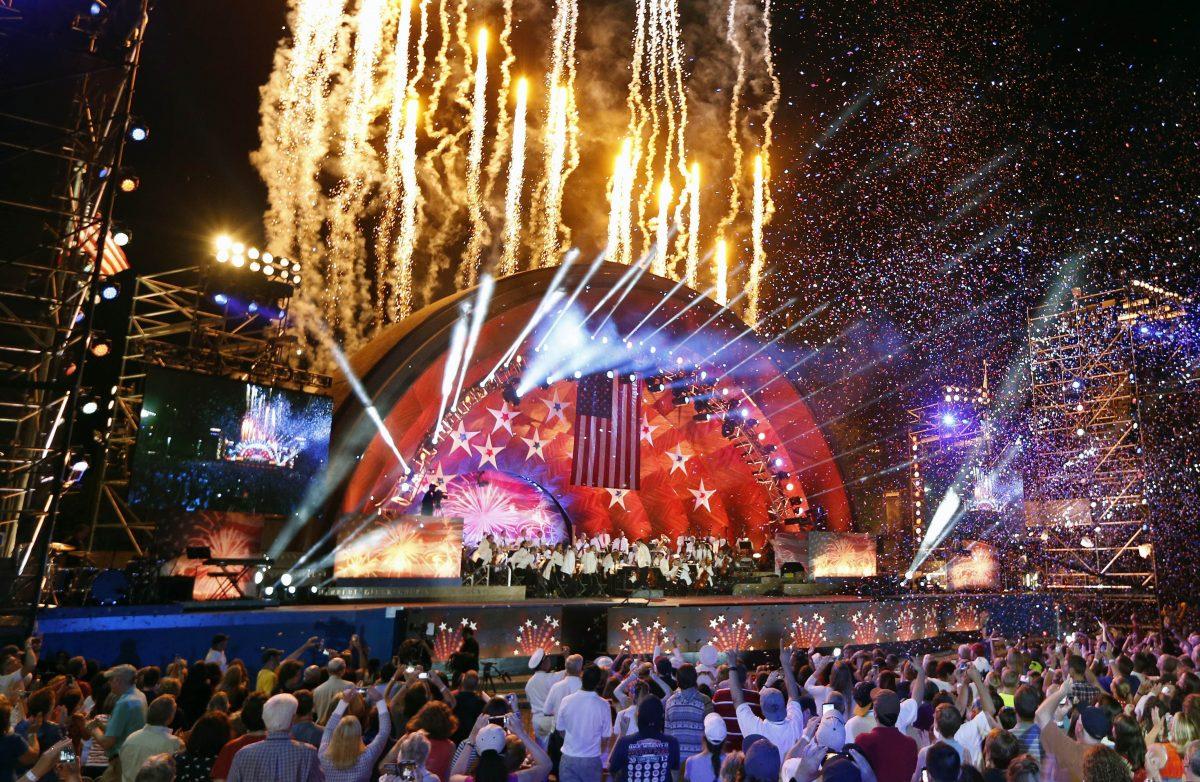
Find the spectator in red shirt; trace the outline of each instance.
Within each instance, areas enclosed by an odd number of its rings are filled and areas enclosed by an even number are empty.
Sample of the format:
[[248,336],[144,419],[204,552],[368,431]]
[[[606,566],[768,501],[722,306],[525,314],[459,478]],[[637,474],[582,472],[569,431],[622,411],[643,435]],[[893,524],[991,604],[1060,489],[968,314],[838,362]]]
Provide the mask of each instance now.
[[909,782],[916,770],[918,750],[916,741],[895,727],[900,713],[900,703],[895,691],[876,688],[872,693],[872,702],[878,724],[875,728],[859,736],[856,743],[872,767],[878,782]]

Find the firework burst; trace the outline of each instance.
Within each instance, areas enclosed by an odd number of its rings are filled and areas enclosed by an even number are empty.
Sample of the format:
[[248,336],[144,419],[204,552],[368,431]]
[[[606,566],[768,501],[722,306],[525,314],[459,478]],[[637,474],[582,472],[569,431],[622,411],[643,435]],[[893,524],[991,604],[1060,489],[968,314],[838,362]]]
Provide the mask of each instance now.
[[518,628],[515,639],[516,643],[515,654],[519,656],[527,656],[532,655],[534,651],[540,649],[547,653],[551,652],[559,646],[557,635],[560,621],[547,614],[539,624],[532,619],[528,619]]
[[657,649],[665,651],[669,649],[670,641],[667,626],[656,619],[650,624],[641,624],[636,617],[622,624],[622,631],[624,635],[620,648],[624,651],[639,655],[652,654]]
[[824,634],[826,623],[824,616],[818,615],[807,617],[798,617],[790,624],[791,643],[794,648],[801,649],[813,648],[820,645],[824,639]]
[[721,652],[727,652],[735,649],[742,650],[749,647],[751,639],[751,625],[742,618],[738,618],[732,622],[728,621],[725,615],[720,615],[716,619],[710,620],[709,625],[713,634],[710,642]]

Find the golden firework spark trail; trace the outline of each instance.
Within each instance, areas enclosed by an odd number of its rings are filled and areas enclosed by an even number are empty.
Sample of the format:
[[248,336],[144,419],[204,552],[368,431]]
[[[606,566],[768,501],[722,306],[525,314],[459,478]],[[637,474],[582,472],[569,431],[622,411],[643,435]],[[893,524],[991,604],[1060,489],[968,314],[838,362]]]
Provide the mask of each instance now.
[[689,210],[689,215],[687,231],[687,250],[685,266],[685,276],[686,284],[695,289],[698,285],[699,247],[700,213],[700,170],[698,162],[693,162],[689,173],[687,198]]
[[765,254],[763,244],[763,229],[765,221],[765,196],[766,184],[764,180],[764,157],[761,153],[754,159],[753,172],[752,258],[747,283],[748,290],[745,322],[756,325],[758,318],[761,276],[765,265]]
[[567,151],[567,93],[565,87],[558,85],[552,88],[545,134],[546,179],[540,250],[537,266],[544,267],[555,265],[560,253],[560,230],[563,191],[563,167]]
[[726,306],[728,302],[728,285],[727,281],[728,267],[728,252],[727,243],[724,238],[719,238],[716,244],[713,260],[714,290],[714,300],[722,306]]
[[[333,326],[361,336],[361,330],[357,325],[360,305],[365,298],[361,282],[365,277],[363,243],[356,221],[365,199],[365,181],[369,147],[368,137],[372,118],[371,102],[375,83],[375,70],[380,54],[383,36],[385,0],[363,0],[355,17],[356,28],[349,94],[341,129],[343,178],[334,191],[333,208],[329,211],[328,257],[328,293],[334,307]],[[354,343],[347,338],[346,346],[353,349]]]
[[638,255],[644,255],[647,251],[652,233],[650,228],[652,201],[656,195],[659,180],[655,165],[660,127],[659,101],[661,37],[660,22],[661,0],[648,0],[650,4],[647,16],[648,31],[646,56],[648,75],[649,94],[645,104],[649,106],[648,120],[649,130],[642,156],[642,171],[640,196],[638,204],[638,224],[641,234],[641,242]]
[[419,117],[419,105],[415,97],[405,101],[405,113],[404,128],[400,143],[402,199],[400,209],[400,225],[391,265],[393,275],[391,303],[393,320],[400,321],[412,312],[413,295],[412,265],[416,239],[416,222],[420,193],[417,175],[416,136]]
[[736,11],[740,0],[730,0],[728,8],[726,32],[726,39],[736,53],[736,76],[731,95],[727,136],[733,153],[733,173],[731,179],[730,201],[728,209],[717,226],[718,235],[723,236],[736,220],[740,206],[740,194],[743,175],[743,152],[739,128],[738,112],[746,79],[745,51],[739,38],[739,30],[736,21]]
[[666,275],[668,245],[671,223],[671,215],[670,211],[673,195],[672,186],[669,177],[665,176],[662,181],[658,190],[658,200],[659,208],[656,227],[657,235],[653,260],[651,266],[652,273],[662,277]]
[[[392,267],[392,238],[401,190],[402,164],[401,144],[405,121],[409,79],[408,67],[412,0],[401,0],[393,53],[392,74],[392,89],[384,163],[384,176],[381,186],[383,206],[376,230],[375,256],[385,265],[379,279],[387,281],[394,280],[395,276]],[[391,313],[387,301],[389,296],[394,297],[397,292],[382,284],[377,286],[377,311],[386,315]]]
[[473,286],[477,278],[480,254],[487,229],[481,186],[483,145],[486,128],[486,104],[488,30],[482,27],[477,34],[477,61],[475,73],[471,115],[472,119],[467,162],[467,200],[471,230],[467,251],[459,272],[467,287]]
[[611,262],[629,264],[631,260],[631,246],[630,201],[633,182],[636,175],[636,165],[633,160],[633,145],[631,139],[626,138],[623,142],[615,162],[613,175],[609,185],[609,194],[610,210],[606,250],[606,259]]
[[439,42],[434,59],[436,67],[436,73],[424,113],[424,131],[429,138],[440,139],[446,134],[445,129],[438,126],[434,119],[440,105],[441,95],[452,73],[449,57],[449,49],[452,40],[450,18],[448,7],[450,0],[439,0],[438,10]]
[[419,31],[416,46],[416,63],[409,81],[406,94],[410,94],[416,91],[418,84],[423,77],[426,64],[426,47],[429,30],[429,16],[428,12],[430,0],[419,0]]
[[771,0],[764,0],[762,32],[763,36],[762,45],[764,49],[766,71],[772,86],[772,93],[765,107],[765,115],[763,124],[764,136],[760,156],[763,160],[764,176],[766,186],[764,212],[764,222],[770,222],[776,209],[768,186],[771,179],[770,158],[775,113],[781,97],[781,85],[774,66],[771,38],[772,31],[771,18]]
[[513,0],[503,0],[503,24],[498,40],[503,56],[499,65],[500,76],[497,93],[497,107],[496,130],[486,170],[487,174],[483,194],[484,203],[490,203],[495,186],[503,169],[503,164],[509,151],[511,121],[508,107],[511,84],[511,70],[515,60],[515,54],[510,41],[513,25]]
[[525,123],[527,105],[528,83],[527,79],[521,78],[517,80],[516,99],[516,106],[514,110],[511,151],[505,201],[505,218],[502,241],[502,254],[497,276],[509,275],[517,271],[518,253],[520,245],[521,217],[521,201],[526,132]]

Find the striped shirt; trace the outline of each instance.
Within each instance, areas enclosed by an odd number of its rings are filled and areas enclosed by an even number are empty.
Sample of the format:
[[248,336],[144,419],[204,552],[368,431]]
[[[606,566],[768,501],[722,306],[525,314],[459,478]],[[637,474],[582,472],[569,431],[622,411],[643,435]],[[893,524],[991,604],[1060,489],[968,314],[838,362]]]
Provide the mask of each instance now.
[[1040,762],[1042,754],[1040,739],[1041,729],[1036,723],[1030,723],[1026,726],[1019,723],[1012,732],[1018,740],[1024,752],[1030,755]]
[[712,709],[711,700],[693,688],[672,693],[664,702],[665,712],[665,733],[676,738],[679,744],[680,757],[687,758],[703,750],[704,720],[706,713]]

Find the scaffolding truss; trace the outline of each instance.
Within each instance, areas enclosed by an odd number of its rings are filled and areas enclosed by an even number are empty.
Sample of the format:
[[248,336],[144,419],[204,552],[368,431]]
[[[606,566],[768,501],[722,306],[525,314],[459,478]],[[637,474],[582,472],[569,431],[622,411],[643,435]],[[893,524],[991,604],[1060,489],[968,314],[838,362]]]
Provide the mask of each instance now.
[[1031,391],[1029,460],[1025,478],[1026,522],[1032,536],[1038,538],[1043,588],[1063,592],[1152,595],[1157,586],[1149,507],[1144,491],[1147,473],[1138,410],[1137,348],[1133,333],[1138,316],[1151,303],[1122,289],[1087,296],[1076,290],[1069,307],[1034,311],[1028,321]]
[[[112,424],[104,435],[102,460],[97,477],[88,551],[122,542],[138,556],[143,555],[151,543],[155,525],[126,502],[132,457],[140,425],[145,379],[154,366],[218,376],[261,385],[283,387],[308,393],[328,390],[332,378],[297,367],[298,347],[296,337],[286,329],[286,300],[278,318],[270,318],[248,311],[235,311],[220,302],[223,293],[201,265],[138,277],[134,288],[131,312],[116,394]],[[106,538],[108,530],[118,531],[117,541]]]
[[[114,255],[112,209],[126,139],[133,120],[130,112],[149,7],[148,0],[114,0],[106,4],[51,4],[10,0],[0,10],[0,92],[5,110],[0,111],[0,211],[6,230],[0,254],[0,530],[4,556],[14,558],[18,582],[40,584],[63,492],[79,477],[84,463],[71,452],[75,410],[92,339],[94,297],[104,266],[100,259]],[[37,607],[37,589],[12,597],[13,612]]]

